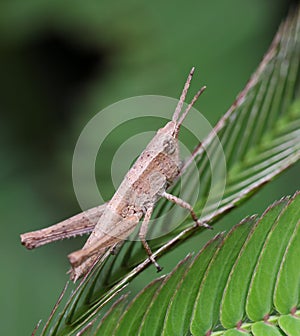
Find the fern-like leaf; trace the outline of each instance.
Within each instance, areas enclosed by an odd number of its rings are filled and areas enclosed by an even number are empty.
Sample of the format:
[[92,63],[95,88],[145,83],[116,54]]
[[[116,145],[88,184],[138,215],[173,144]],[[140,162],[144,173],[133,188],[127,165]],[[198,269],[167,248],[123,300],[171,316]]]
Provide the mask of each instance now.
[[[212,335],[244,335],[251,334],[259,336],[272,335],[298,335],[300,328],[300,298],[299,294],[300,272],[300,193],[296,193],[291,199],[285,198],[269,207],[260,218],[249,217],[237,225],[224,237],[219,235],[209,242],[192,261],[190,256],[183,260],[167,277],[155,281],[142,291],[124,310],[111,334],[115,336],[132,335]],[[107,317],[99,321],[99,326],[105,323]]]

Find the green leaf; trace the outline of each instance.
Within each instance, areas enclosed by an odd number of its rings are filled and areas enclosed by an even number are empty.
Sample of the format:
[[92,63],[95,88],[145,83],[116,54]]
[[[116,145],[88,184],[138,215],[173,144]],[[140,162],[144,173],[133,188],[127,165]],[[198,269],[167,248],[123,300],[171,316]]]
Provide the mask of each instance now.
[[[232,228],[225,236],[219,235],[209,242],[190,264],[190,258],[186,258],[164,280],[160,278],[154,289],[152,284],[143,290],[124,311],[124,312],[112,335],[197,335],[201,336],[210,335],[214,336],[227,335],[281,335],[285,332],[289,335],[297,335],[300,320],[297,316],[300,312],[299,288],[300,278],[300,258],[296,258],[299,246],[296,240],[299,231],[300,207],[300,193],[296,193],[291,199],[285,198],[271,205],[260,218],[253,217],[247,218]],[[274,310],[276,295],[280,297],[287,296],[286,302],[293,302],[292,309],[287,314],[283,314],[278,310]],[[292,287],[279,286],[279,282],[289,278],[290,273],[293,280],[287,285]],[[294,265],[288,268],[284,265]]]
[[[293,237],[293,233],[295,229],[295,221],[297,225],[300,217],[300,193],[293,198],[280,216],[274,224],[269,233],[266,239],[255,268],[253,276],[250,285],[250,290],[248,294],[246,306],[246,311],[249,318],[254,321],[264,319],[264,317],[272,313],[273,307],[273,298],[275,285],[277,277],[281,275],[280,264],[283,260],[285,251],[288,246],[290,241]],[[281,294],[282,286],[278,291],[277,297]],[[294,225],[287,225],[287,223],[294,223]],[[297,288],[299,281],[299,277],[297,280]],[[263,285],[264,291],[261,290]],[[296,291],[294,287],[292,291]],[[287,293],[285,289],[283,293]],[[296,299],[298,302],[298,295]],[[297,265],[297,260],[295,265]]]
[[[108,335],[133,335],[137,334],[137,332],[140,326],[140,322],[144,315],[145,307],[148,307],[151,301],[153,296],[158,289],[162,285],[163,278],[158,278],[150,284],[137,295],[130,305],[123,314],[119,321],[114,326],[111,332],[107,334]],[[104,333],[101,335],[106,335]]]
[[230,273],[228,282],[224,291],[221,308],[221,322],[224,327],[229,328],[235,327],[242,320],[245,315],[245,307],[247,292],[253,271],[262,249],[266,238],[269,232],[280,213],[287,202],[287,200],[283,199],[272,206],[268,208],[260,220],[259,219],[248,237],[246,242]]
[[112,333],[116,325],[119,321],[120,317],[123,312],[125,304],[124,297],[121,297],[120,299],[115,302],[107,313],[100,321],[97,328],[93,334],[95,336],[108,335],[112,335]]
[[161,331],[163,327],[164,319],[168,305],[173,294],[177,287],[178,283],[184,275],[185,270],[188,265],[187,260],[190,262],[187,258],[165,279],[162,285],[157,292],[148,308],[147,308],[142,320],[138,335],[161,335]]
[[[171,336],[176,334],[184,335],[189,330],[190,318],[192,312],[193,306],[188,303],[194,302],[201,282],[208,265],[222,238],[222,236],[218,235],[203,248],[190,266],[185,277],[182,277],[181,281],[180,281],[172,299],[170,302],[166,315],[164,326],[162,334],[164,336],[170,335]],[[192,280],[194,286],[189,286]]]
[[195,301],[192,317],[191,330],[194,335],[205,334],[214,328],[218,321],[219,317],[219,309],[225,285],[229,274],[233,266],[237,256],[241,249],[254,222],[254,218],[249,218],[233,228],[224,240],[222,245],[212,258],[210,266],[205,274],[199,290],[198,295]]
[[252,328],[252,332],[254,336],[266,336],[264,335],[273,336],[282,336],[282,334],[279,329],[274,325],[268,324],[264,322],[258,322],[254,324]]
[[[276,310],[282,314],[287,314],[291,312],[296,306],[299,299],[300,291],[300,286],[299,282],[300,276],[300,269],[297,265],[300,254],[300,220],[298,223],[291,237],[281,264],[277,280],[275,287],[274,303]],[[298,205],[300,208],[300,199],[298,196]]]
[[300,335],[300,318],[295,316],[289,315],[283,315],[278,319],[278,323],[281,328],[287,335],[298,336]]

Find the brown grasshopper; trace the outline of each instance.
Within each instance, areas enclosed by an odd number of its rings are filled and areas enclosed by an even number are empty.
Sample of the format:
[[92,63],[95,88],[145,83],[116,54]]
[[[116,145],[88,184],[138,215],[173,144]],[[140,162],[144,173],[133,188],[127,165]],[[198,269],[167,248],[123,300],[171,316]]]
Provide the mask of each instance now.
[[180,117],[180,115],[194,71],[192,67],[186,82],[171,121],[162,128],[158,130],[156,134],[128,172],[119,187],[110,201],[103,205],[88,210],[50,227],[21,235],[21,243],[30,249],[61,239],[92,232],[82,249],[72,253],[68,257],[72,266],[71,277],[74,281],[87,272],[95,262],[99,258],[109,249],[113,248],[117,243],[126,239],[133,231],[144,216],[139,233],[139,237],[151,261],[160,272],[160,267],[154,258],[151,250],[146,240],[148,225],[156,202],[163,197],[176,204],[188,210],[197,225],[210,228],[207,224],[199,221],[191,205],[180,198],[166,192],[167,187],[181,174],[180,165],[178,139],[179,130],[187,114],[206,87],[200,89]]

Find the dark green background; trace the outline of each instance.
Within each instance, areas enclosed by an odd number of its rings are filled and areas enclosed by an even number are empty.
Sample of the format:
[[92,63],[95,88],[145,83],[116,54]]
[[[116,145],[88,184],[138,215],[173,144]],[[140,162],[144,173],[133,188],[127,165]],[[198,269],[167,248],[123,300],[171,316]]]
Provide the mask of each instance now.
[[[123,98],[146,94],[154,94],[178,97],[187,73],[193,64],[197,69],[192,92],[205,83],[209,88],[201,100],[201,111],[213,124],[226,111],[260,61],[288,8],[288,2],[276,0],[229,1],[118,1],[13,1],[0,2],[0,107],[1,111],[0,128],[0,170],[1,272],[0,282],[1,300],[0,314],[1,318],[0,329],[1,335],[29,335],[38,320],[47,318],[67,278],[68,264],[66,254],[81,247],[83,240],[77,239],[58,243],[30,252],[20,245],[19,233],[47,226],[80,211],[73,190],[71,175],[71,161],[76,140],[86,122],[101,109]],[[229,227],[248,214],[259,213],[272,201],[295,191],[299,164],[264,189],[244,206],[217,225],[215,231],[201,236],[206,239],[225,227]],[[198,238],[188,242],[161,261],[166,272],[189,251],[197,251],[204,242]],[[144,277],[135,281],[131,288],[133,293],[157,275],[151,267]],[[108,170],[98,172],[98,177],[108,193],[112,193]]]

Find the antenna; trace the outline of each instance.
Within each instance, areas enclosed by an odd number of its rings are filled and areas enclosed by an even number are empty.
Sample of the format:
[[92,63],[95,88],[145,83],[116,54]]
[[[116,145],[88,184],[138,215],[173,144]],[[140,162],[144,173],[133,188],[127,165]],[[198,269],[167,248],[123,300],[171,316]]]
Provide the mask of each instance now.
[[180,127],[180,125],[181,125],[183,121],[186,116],[197,100],[201,94],[205,91],[206,87],[207,86],[203,86],[197,93],[193,98],[191,102],[187,107],[183,114],[181,116],[179,120],[178,121],[178,127]]
[[180,97],[180,99],[176,107],[172,120],[176,122],[177,122],[180,113],[186,97],[190,84],[194,73],[195,67],[193,67],[190,72],[187,79]]
[[179,116],[181,111],[188,91],[194,72],[195,68],[193,67],[190,72],[187,79],[182,92],[181,96],[174,113],[173,116],[172,120],[176,123],[176,129],[173,136],[177,136],[181,125],[183,122],[186,116],[193,106],[201,94],[205,91],[206,87],[207,86],[203,86],[197,93],[194,97],[181,116]]

